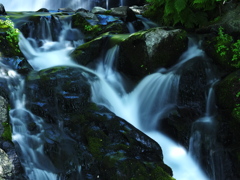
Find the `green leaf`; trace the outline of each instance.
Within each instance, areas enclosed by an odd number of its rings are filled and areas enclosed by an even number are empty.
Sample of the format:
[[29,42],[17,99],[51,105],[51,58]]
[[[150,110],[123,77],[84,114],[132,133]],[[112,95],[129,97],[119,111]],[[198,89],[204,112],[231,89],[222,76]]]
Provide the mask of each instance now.
[[164,12],[164,16],[169,16],[167,15],[172,14],[176,11],[174,7],[174,1],[170,1],[170,0],[166,2]]
[[175,8],[177,11],[179,13],[186,8],[187,2],[187,0],[176,0],[174,4]]

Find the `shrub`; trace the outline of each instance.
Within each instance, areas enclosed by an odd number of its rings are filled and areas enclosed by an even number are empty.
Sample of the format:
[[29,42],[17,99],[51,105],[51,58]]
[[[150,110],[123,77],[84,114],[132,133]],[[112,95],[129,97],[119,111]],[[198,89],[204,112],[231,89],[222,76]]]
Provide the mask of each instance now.
[[1,50],[5,56],[17,56],[21,54],[19,48],[18,44],[19,40],[18,37],[20,33],[20,31],[16,28],[14,28],[14,24],[7,16],[6,20],[4,20],[0,19],[0,29],[1,33],[0,36]]
[[169,0],[145,0],[150,3],[149,9],[145,12],[145,16],[146,16],[156,21],[161,24],[174,26],[177,25],[182,25],[186,27],[187,28],[191,28],[196,26],[200,26],[204,24],[210,20],[218,16],[218,6],[224,1],[222,0]]

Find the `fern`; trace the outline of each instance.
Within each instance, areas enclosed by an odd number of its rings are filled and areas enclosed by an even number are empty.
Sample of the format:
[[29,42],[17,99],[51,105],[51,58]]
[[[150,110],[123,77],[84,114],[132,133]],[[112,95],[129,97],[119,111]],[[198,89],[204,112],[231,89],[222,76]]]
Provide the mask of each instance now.
[[[149,17],[156,20],[157,20],[161,22],[163,21],[165,25],[180,25],[180,24],[188,28],[191,28],[195,26],[200,26],[205,23],[209,20],[213,19],[217,16],[211,14],[218,12],[218,11],[219,10],[215,11],[218,4],[222,2],[224,0],[145,0],[150,3],[150,7],[145,14],[150,16]],[[212,15],[208,15],[208,13],[210,14]]]
[[166,16],[170,15],[168,14],[173,14],[175,12],[174,5],[174,1],[167,1],[165,5],[164,14]]
[[186,8],[187,2],[189,1],[185,0],[176,0],[174,4],[174,7],[178,13],[179,13]]

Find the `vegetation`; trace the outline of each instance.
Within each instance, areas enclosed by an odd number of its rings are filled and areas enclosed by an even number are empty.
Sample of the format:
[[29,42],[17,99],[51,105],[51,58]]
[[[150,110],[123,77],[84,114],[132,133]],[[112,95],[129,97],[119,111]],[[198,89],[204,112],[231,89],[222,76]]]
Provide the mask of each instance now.
[[18,38],[20,31],[16,28],[14,28],[14,24],[7,16],[5,20],[0,19],[0,32],[1,32],[0,36],[1,50],[5,56],[11,57],[12,56],[17,56],[21,54],[19,49],[18,42],[19,42]]
[[203,25],[209,21],[212,20],[220,14],[219,8],[225,0],[174,0],[176,1],[170,0],[145,0],[150,4],[149,9],[145,12],[145,16],[146,16],[162,24],[167,25],[173,26],[178,25],[182,25],[187,28],[192,28],[194,27]]
[[2,137],[4,140],[8,140],[11,141],[12,139],[12,135],[11,131],[12,133],[11,126],[8,122],[3,122],[2,125],[4,129],[4,131],[2,135]]
[[218,32],[218,36],[216,38],[216,43],[215,47],[216,51],[220,56],[224,58],[225,61],[229,61],[227,63],[231,66],[235,67],[236,68],[240,68],[240,39],[236,40],[232,39],[234,38],[228,34],[224,33],[224,29],[221,27],[220,27]]

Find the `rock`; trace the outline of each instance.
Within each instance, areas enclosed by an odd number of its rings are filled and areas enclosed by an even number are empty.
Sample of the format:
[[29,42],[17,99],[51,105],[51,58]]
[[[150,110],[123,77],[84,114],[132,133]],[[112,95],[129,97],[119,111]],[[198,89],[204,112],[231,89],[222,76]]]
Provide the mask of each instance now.
[[237,37],[239,38],[240,24],[240,5],[236,6],[236,4],[232,4],[234,5],[231,10],[229,10],[224,14],[216,21],[207,26],[200,28],[195,32],[200,33],[214,33],[218,32],[219,27],[223,27],[226,33]]
[[83,8],[80,8],[76,10],[75,13],[82,12],[88,13],[90,11]]
[[49,10],[45,8],[42,8],[37,11],[35,12],[49,12]]
[[9,158],[7,154],[1,149],[0,150],[0,178],[1,180],[5,179],[9,179],[7,178],[12,177],[13,174],[12,173],[14,169],[14,167],[11,160]]
[[0,15],[7,15],[6,11],[5,10],[4,5],[0,3]]
[[176,63],[181,55],[187,48],[187,44],[188,40],[185,31],[177,29],[173,30],[165,30],[162,28],[153,28],[146,31],[137,32],[131,35],[126,39],[119,44],[120,48],[119,53],[119,57],[117,61],[117,69],[132,79],[138,80],[142,78],[150,73],[156,72],[160,68],[165,67],[169,67]]
[[[224,168],[224,175],[230,177],[230,179],[239,179],[240,175],[239,171],[240,167],[240,161],[239,157],[240,153],[239,151],[240,145],[240,135],[239,131],[240,125],[240,106],[239,108],[240,100],[239,94],[240,80],[240,69],[227,76],[216,85],[216,102],[218,107],[218,111],[216,135],[216,140],[220,145],[220,148],[217,149],[213,155],[214,159],[220,156],[221,157],[220,161],[229,165]],[[218,168],[220,173],[222,169]],[[223,149],[222,147],[224,147],[224,152]]]
[[147,9],[147,7],[145,6],[135,6],[137,5],[129,7],[135,14],[143,14]]
[[129,22],[136,21],[137,19],[134,12],[128,7],[127,6],[123,6],[121,7],[111,8],[111,10],[110,14],[114,16],[119,16],[125,20],[123,21]]
[[59,8],[58,11],[61,12],[74,12],[74,10],[70,8]]
[[107,10],[101,7],[96,7],[98,6],[94,7],[91,11],[92,13],[97,14],[105,14],[105,13]]
[[98,58],[102,51],[102,47],[104,46],[104,41],[105,37],[100,37],[93,40],[83,44],[76,48],[71,54],[72,59],[79,64],[82,65],[86,66],[93,62]]
[[[13,142],[11,142],[12,137],[11,136],[11,130],[8,111],[9,103],[7,99],[2,96],[0,96],[0,179],[20,179],[18,180],[24,179],[24,172],[21,165],[20,160],[17,154],[16,155],[16,150],[13,144]],[[5,91],[3,90],[1,89],[1,91]]]
[[[95,179],[99,178],[104,179],[128,179],[134,178],[155,179],[162,179],[171,180],[172,170],[162,162],[163,158],[161,149],[158,144],[124,120],[117,117],[104,108],[97,106],[90,101],[90,90],[89,81],[95,81],[99,78],[86,71],[79,68],[63,67],[57,67],[29,74],[26,82],[27,92],[27,97],[31,99],[27,106],[35,114],[43,118],[48,127],[44,137],[45,141],[44,150],[58,170],[60,177],[67,177],[70,179],[77,179],[86,178]],[[81,168],[81,173],[78,172],[80,166]]]

